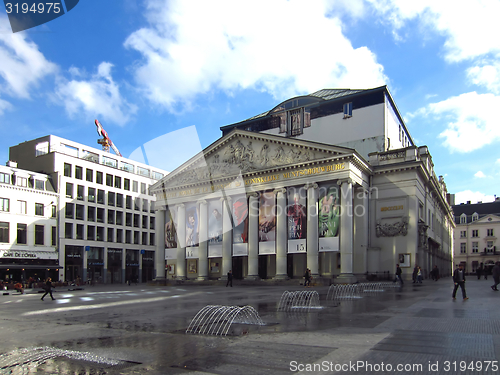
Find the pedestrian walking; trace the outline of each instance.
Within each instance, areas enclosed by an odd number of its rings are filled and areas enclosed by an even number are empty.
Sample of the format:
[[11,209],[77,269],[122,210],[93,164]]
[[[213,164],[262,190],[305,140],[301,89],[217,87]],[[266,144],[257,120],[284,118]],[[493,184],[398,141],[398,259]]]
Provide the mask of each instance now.
[[400,281],[401,285],[405,284],[404,283],[402,279],[402,270],[399,265],[400,264],[396,264],[396,269],[395,278],[393,282]]
[[56,300],[55,299],[52,294],[52,285],[51,278],[49,277],[46,282],[45,289],[46,292],[45,293],[41,298],[42,302],[47,294],[50,294],[51,299],[54,300]]
[[437,281],[439,278],[439,270],[437,265],[435,265],[432,271],[432,274],[433,280]]
[[311,273],[309,268],[306,268],[306,271],[304,275],[305,280],[304,285],[305,287],[310,286],[311,282]]
[[479,279],[480,281],[481,275],[483,272],[483,263],[481,263],[479,267],[478,267],[476,271],[478,281]]
[[418,267],[417,275],[417,279],[418,283],[422,284],[420,283],[422,283],[422,279],[423,279],[421,267]]
[[459,264],[458,268],[456,268],[453,274],[453,279],[455,286],[452,294],[452,298],[456,300],[456,293],[458,289],[459,285],[460,287],[462,292],[463,300],[465,300],[469,299],[466,294],[465,283],[466,279],[465,278],[465,273],[463,269],[463,265]]
[[413,270],[412,277],[413,283],[416,283],[417,281],[418,267],[416,264]]
[[498,284],[500,284],[500,261],[496,261],[495,265],[492,270],[492,274],[494,281],[494,285],[491,286],[491,287],[494,291],[498,291],[498,287],[497,289]]
[[228,274],[227,272],[227,279],[226,288],[229,284],[232,288],[233,285],[232,284],[233,277],[232,270],[229,270]]

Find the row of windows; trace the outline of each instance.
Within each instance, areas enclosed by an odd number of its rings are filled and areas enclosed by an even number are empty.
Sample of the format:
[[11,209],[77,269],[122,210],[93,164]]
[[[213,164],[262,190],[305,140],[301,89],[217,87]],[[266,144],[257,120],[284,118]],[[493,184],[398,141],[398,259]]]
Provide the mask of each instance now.
[[[466,224],[467,222],[467,215],[464,213],[462,213],[460,217],[460,224]],[[476,212],[474,213],[473,213],[471,218],[472,220],[472,222],[477,221],[479,218],[479,216],[477,212]]]
[[[86,239],[84,236],[85,226],[82,224],[76,224],[76,234],[73,230],[74,226],[73,223],[65,223],[65,239],[71,239],[75,238],[78,240],[101,241],[134,244],[148,245],[155,246],[155,233],[143,232],[128,230],[110,228],[106,228],[98,226],[87,225],[86,232]],[[105,238],[105,234],[108,236]]]
[[[132,189],[133,192],[139,192],[139,182],[118,176],[110,174],[97,171],[95,173],[95,182],[99,184],[106,184],[106,186],[113,187],[120,189],[123,187],[123,189],[129,191]],[[90,182],[94,182],[94,170],[87,168],[85,172],[85,177],[86,181]],[[75,166],[74,178],[78,179],[83,180],[83,168],[80,166]],[[64,176],[68,177],[72,177],[72,165],[64,162]],[[148,194],[147,187],[146,183],[140,183],[140,190],[141,194]],[[122,184],[123,179],[123,186]]]
[[[27,244],[28,224],[18,223],[17,226],[17,233],[16,244]],[[34,245],[45,245],[45,225],[34,225]],[[10,223],[6,222],[0,222],[0,243],[10,243]],[[55,226],[51,226],[51,245],[56,247],[57,235],[57,230]]]
[[[11,207],[10,206],[10,198],[0,198],[0,212],[10,212]],[[27,214],[27,201],[17,200],[17,213],[22,214]],[[35,216],[45,216],[45,207],[47,206],[42,203],[35,203]],[[51,217],[56,217],[57,209],[55,205],[51,205]]]
[[[477,229],[473,230],[472,231],[472,238],[476,238],[479,237],[479,230]],[[492,229],[486,229],[487,233],[486,236],[489,237],[493,237],[494,235],[494,230]],[[467,231],[460,231],[460,238],[467,238]]]
[[0,172],[0,183],[10,184],[22,187],[27,187],[34,188],[37,190],[45,190],[45,180],[31,179],[24,177],[18,176],[14,174],[11,175],[7,173]]
[[[92,187],[88,187],[87,192],[87,202],[96,202],[100,204],[105,204],[106,191],[97,188],[97,196],[96,194],[96,189]],[[124,201],[124,195],[120,193],[108,192],[107,195],[107,204],[111,206],[123,207]],[[141,210],[141,198],[135,196],[135,200],[132,196],[127,195],[125,198],[125,205],[127,209],[132,209],[132,201],[135,210]],[[142,198],[142,211],[147,212],[149,208],[151,213],[154,213],[155,208],[153,200],[150,204],[148,199]],[[81,185],[77,185],[76,195],[76,199],[81,201],[85,200],[85,187]],[[74,185],[71,183],[66,183],[66,198],[74,198]]]
[[[496,250],[496,246],[494,246],[493,241],[487,241],[487,244],[483,251],[488,254],[489,253],[494,253]],[[472,253],[479,253],[479,242],[473,242],[471,243],[472,247]],[[462,254],[466,254],[467,252],[467,244],[463,242],[464,243],[460,243],[460,253]]]
[[[128,226],[141,227],[145,229],[155,229],[155,216],[142,215],[142,221],[140,214],[125,213],[121,211],[107,210],[107,216],[106,214],[106,209],[89,206],[87,208],[87,221],[98,222],[104,223],[106,219],[108,224],[124,225]],[[85,206],[71,203],[66,203],[65,216],[68,219],[85,220]]]

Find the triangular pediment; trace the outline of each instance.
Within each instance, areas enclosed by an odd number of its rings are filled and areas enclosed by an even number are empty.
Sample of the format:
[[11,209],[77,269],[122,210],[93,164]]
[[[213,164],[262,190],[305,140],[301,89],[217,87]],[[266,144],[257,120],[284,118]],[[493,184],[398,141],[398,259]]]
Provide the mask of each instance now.
[[496,215],[492,214],[489,214],[475,221],[477,223],[493,223],[493,222],[497,223],[500,221],[500,217]]
[[173,187],[219,180],[247,174],[263,172],[277,168],[292,166],[332,157],[354,153],[352,149],[272,135],[240,130],[236,130],[221,138],[179,167],[153,186],[153,191],[161,187]]

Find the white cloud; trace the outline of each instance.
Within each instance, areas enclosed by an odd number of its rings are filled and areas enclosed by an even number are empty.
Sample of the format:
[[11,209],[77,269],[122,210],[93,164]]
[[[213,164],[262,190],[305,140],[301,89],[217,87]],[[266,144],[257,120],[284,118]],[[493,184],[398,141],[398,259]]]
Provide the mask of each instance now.
[[484,178],[487,176],[481,171],[479,171],[475,173],[474,176],[474,177],[479,178]]
[[0,99],[0,115],[4,115],[3,114],[6,110],[10,110],[12,107],[12,105],[8,102],[4,100]]
[[496,94],[500,94],[500,62],[496,60],[490,63],[480,66],[476,66],[472,67],[467,70],[467,75],[473,84],[486,87],[490,91]]
[[[38,50],[38,46],[34,43],[28,40],[24,33],[17,33],[13,34],[10,26],[7,17],[0,14],[0,92],[13,96],[27,99],[30,98],[30,89],[38,85],[42,79],[48,75],[53,74],[57,71],[57,65],[45,59],[44,55]],[[5,101],[0,107],[0,112],[5,106]]]
[[444,139],[444,143],[451,151],[464,152],[469,152],[475,150],[500,139],[500,128],[498,125],[498,119],[497,108],[500,108],[500,97],[493,94],[479,94],[475,92],[471,92],[452,97],[440,102],[430,104],[410,115],[410,118],[417,116],[435,116],[437,120],[446,123],[446,129],[438,136]]
[[[121,96],[118,85],[113,80],[111,74],[111,69],[113,65],[108,62],[102,62],[98,67],[98,71],[88,80],[77,80],[75,79],[68,81],[61,78],[56,85],[56,94],[60,103],[65,106],[66,110],[71,117],[82,111],[96,117],[102,117],[106,121],[114,122],[119,125],[125,125],[126,123],[137,110],[137,106],[129,103]],[[69,72],[74,76],[82,77],[82,73],[76,68],[72,67]]]
[[487,202],[491,202],[495,200],[495,196],[489,195],[479,192],[478,191],[474,192],[470,190],[464,190],[466,191],[462,191],[455,194],[455,204],[466,203],[469,201],[472,203],[476,203],[481,202],[485,203]]
[[492,37],[500,34],[500,24],[497,19],[500,12],[500,2],[496,0],[421,0],[417,1],[395,0],[365,0],[387,20],[392,23],[398,35],[408,21],[416,19],[420,21],[421,32],[427,33],[432,30],[442,35],[446,38],[444,46],[446,59],[453,62],[465,60],[492,53],[500,52],[500,38]]
[[179,103],[189,105],[196,95],[214,90],[223,90],[229,93],[237,89],[253,88],[270,93],[277,99],[283,99],[329,87],[364,88],[374,87],[388,83],[382,66],[377,63],[375,55],[366,47],[354,48],[343,34],[341,20],[327,15],[330,11],[326,2],[305,2],[296,0],[256,1],[248,3],[227,0],[215,1],[180,1],[148,0],[146,15],[150,25],[131,34],[125,42],[125,47],[139,51],[143,58],[136,66],[134,73],[137,84],[151,101],[166,106],[171,110]]

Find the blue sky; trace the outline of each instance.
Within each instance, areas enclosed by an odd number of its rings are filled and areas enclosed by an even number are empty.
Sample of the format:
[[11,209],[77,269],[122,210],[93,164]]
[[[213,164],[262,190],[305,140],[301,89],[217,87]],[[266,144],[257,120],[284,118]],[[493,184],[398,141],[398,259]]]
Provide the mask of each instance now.
[[13,35],[5,11],[0,14],[0,159],[8,161],[8,147],[41,136],[52,134],[98,148],[94,119],[98,119],[124,156],[137,155],[137,148],[145,150],[150,164],[170,170],[219,138],[221,126],[237,122],[266,111],[285,99],[327,88],[366,89],[387,84],[417,146],[427,145],[433,157],[436,175],[443,175],[449,192],[456,194],[456,202],[491,201],[500,191],[500,128],[495,110],[500,107],[500,25],[497,19],[500,9],[499,0],[420,1],[372,0],[297,1],[293,0],[251,1],[83,0],[69,13],[50,22]]

